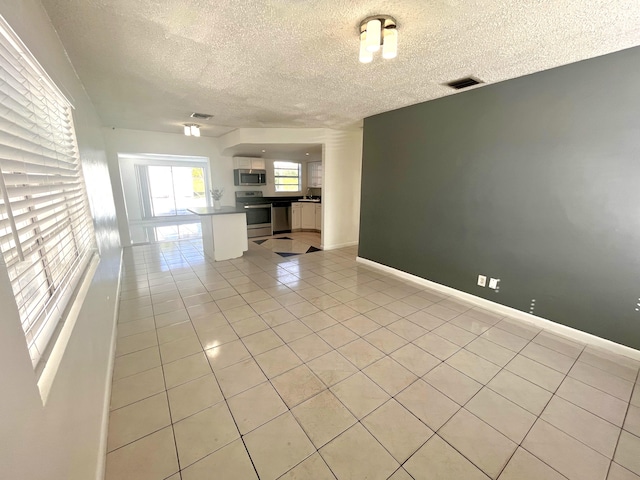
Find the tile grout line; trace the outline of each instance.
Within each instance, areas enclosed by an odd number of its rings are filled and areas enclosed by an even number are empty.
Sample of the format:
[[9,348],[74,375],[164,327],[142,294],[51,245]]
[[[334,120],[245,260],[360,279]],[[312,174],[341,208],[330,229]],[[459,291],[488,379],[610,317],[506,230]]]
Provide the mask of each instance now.
[[[237,336],[241,342],[244,347],[249,353],[252,359],[258,367],[266,379],[266,382],[260,382],[259,384],[237,393],[230,398],[232,398],[260,385],[263,383],[268,383],[278,396],[287,409],[287,411],[282,413],[271,419],[259,425],[245,434],[241,434],[241,437],[249,456],[250,457],[258,478],[260,478],[258,474],[257,470],[245,441],[244,437],[252,432],[274,420],[280,417],[289,413],[299,427],[303,432],[314,449],[315,451],[311,454],[302,459],[302,460],[288,470],[284,472],[276,478],[279,478],[296,467],[298,465],[310,458],[313,454],[318,453],[319,455],[319,450],[315,446],[308,434],[300,424],[298,420],[293,413],[291,407],[288,406],[281,394],[273,384],[271,379],[257,360],[255,355],[247,348],[247,346],[243,340],[244,337]],[[265,322],[269,328],[261,331],[270,331],[280,339],[283,343],[283,344],[273,348],[260,353],[258,356],[264,353],[266,353],[281,347],[282,346],[287,346],[293,353],[302,363],[299,365],[279,374],[273,378],[275,378],[303,365],[307,366],[306,365],[295,351],[289,347],[288,342],[281,338],[273,328]],[[324,383],[316,376],[314,372],[309,369],[314,377],[324,385]],[[307,398],[298,404],[298,405],[308,400]],[[264,321],[258,313],[257,315]],[[295,320],[291,320],[289,323],[293,322]],[[261,332],[255,332],[256,334]],[[300,321],[299,317],[297,320]],[[252,334],[247,336],[254,335]]]
[[[487,425],[498,433],[506,438],[510,441],[515,444],[515,442],[508,437],[503,433],[498,430],[492,425],[484,421],[484,420],[465,408],[467,404],[477,396],[479,392],[483,390],[485,387],[488,388],[487,384],[500,373],[506,366],[498,371],[491,379],[484,384],[480,384],[483,386],[463,405],[460,405],[454,400],[447,396],[458,405],[461,407],[442,425],[433,433],[436,435],[443,441],[465,458],[472,464],[486,475],[489,476],[489,475],[464,454],[458,450],[455,446],[450,444],[445,438],[438,434],[453,418],[456,415],[463,409],[470,414],[477,418],[478,420]],[[499,477],[504,469],[508,464],[520,445],[516,443],[516,448],[509,457],[509,458],[500,471],[496,477],[497,478]],[[429,384],[434,388],[439,391],[436,386]],[[529,432],[535,423],[530,427]],[[526,434],[523,438],[523,442],[526,437]],[[511,401],[505,397],[502,397],[509,401]],[[455,369],[456,368],[450,365],[449,366]],[[444,395],[447,395],[443,392],[440,392]],[[464,372],[459,372],[464,375]],[[441,362],[445,363],[446,361]]]
[[[303,338],[307,338],[305,337],[312,335],[310,334],[309,334],[304,337],[300,337]],[[307,365],[305,364],[309,362],[303,362],[303,364]],[[390,354],[386,354],[386,356],[390,356]],[[373,381],[375,382],[373,383],[376,383],[375,380],[371,379]],[[366,375],[366,374],[364,371],[363,373]],[[486,384],[482,385],[485,386],[486,386]],[[261,353],[265,353],[267,352],[263,352]],[[367,378],[371,378],[369,377],[367,376]],[[511,401],[509,399],[506,400]],[[460,372],[463,373],[464,375],[464,372]],[[274,347],[277,348],[279,347]],[[398,347],[401,348],[403,347]],[[282,372],[285,373],[287,372]],[[304,318],[303,316],[302,318]],[[299,320],[301,320],[300,318]],[[374,361],[373,363],[375,363]],[[443,363],[442,361],[441,363]],[[295,366],[294,368],[296,368]],[[361,369],[360,371],[362,371]],[[240,393],[242,393],[241,391]],[[381,328],[382,328],[382,327],[381,326]],[[410,343],[410,342],[409,341],[409,343]],[[469,343],[470,343],[470,342],[469,341]],[[523,346],[523,348],[524,348],[524,347]],[[294,351],[294,353],[295,353],[295,352]],[[255,360],[255,357],[254,358]],[[300,360],[301,360],[301,359],[300,358]],[[312,360],[313,360],[313,359],[312,358]],[[365,368],[366,368],[366,367],[365,366]],[[435,367],[434,366],[434,368],[435,368]],[[455,368],[455,367],[454,366],[454,368]],[[496,375],[497,375],[497,374],[496,373]],[[526,379],[525,378],[525,380],[526,380]],[[487,383],[488,383],[488,382],[487,381]],[[379,385],[378,384],[378,386],[379,386]],[[474,396],[475,396],[475,395],[474,394]],[[305,399],[305,401],[306,401],[306,400]]]
[[[155,330],[159,353],[161,361],[161,366],[163,374],[163,382],[165,389],[165,397],[167,402],[167,406],[169,413],[169,417],[173,439],[174,443],[175,455],[178,468],[178,473],[181,478],[181,462],[180,457],[178,451],[177,439],[176,438],[174,426],[172,409],[169,401],[167,384],[166,383],[165,370],[163,358],[162,354],[162,350],[160,347],[160,340],[158,334],[158,328],[156,323],[156,328]],[[155,323],[155,310],[153,306],[154,304],[152,299],[152,307],[154,314],[154,325]],[[171,274],[171,275],[173,279],[173,274]]]
[[[294,355],[296,355],[296,357],[302,361],[302,365],[304,365],[311,370],[312,374],[317,378],[317,376],[314,371],[310,369],[309,364],[309,363],[317,358],[325,354],[320,355],[320,356],[309,359],[307,362],[303,361],[300,357],[295,351],[291,349],[289,342],[285,341],[283,344],[293,351]],[[533,342],[542,347],[547,348],[552,351],[556,353],[564,355],[564,353],[557,350],[538,343],[533,341],[533,339],[527,339],[528,343],[523,346],[520,350],[519,352],[515,352],[515,354],[514,358],[518,355],[519,355],[522,350],[528,345]],[[386,357],[390,357],[391,359],[395,361],[391,355],[393,353],[399,349],[409,344],[416,345],[412,342],[418,339],[415,339],[412,341],[407,340],[409,339],[403,338],[404,344],[396,349],[387,353],[384,350],[384,356],[381,358],[383,359]],[[387,331],[389,331],[395,334],[393,331],[388,329],[387,327],[393,323],[402,319],[406,319],[408,315],[402,316],[404,315],[399,315],[397,319],[394,320],[394,321],[387,325],[382,325],[378,324],[378,328],[377,328],[373,331],[378,331],[382,329],[383,327]],[[333,325],[317,330],[311,329],[311,333],[308,334],[298,339],[296,339],[296,341],[310,336],[313,334],[315,334],[324,341],[327,342],[317,333],[332,327]],[[506,364],[505,366],[495,364],[490,360],[484,357],[473,352],[471,352],[472,354],[477,355],[484,360],[490,363],[499,367],[500,367],[500,369],[496,374],[496,375],[506,368]],[[458,349],[456,353],[463,349],[469,352],[466,348],[469,344],[482,336],[482,334],[477,334],[473,332],[469,332],[475,336],[474,340],[472,340],[463,346]],[[264,371],[262,369],[261,365],[257,362],[256,357],[253,353],[249,352],[251,358],[258,366],[263,373],[264,375]],[[357,371],[361,372],[370,380],[379,387],[380,387],[375,380],[374,380],[367,376],[367,374],[361,369],[357,367]],[[284,341],[284,339],[276,332],[272,326],[267,323],[268,329],[270,329],[271,329],[280,340]],[[445,320],[443,324],[448,323],[449,323],[459,316],[467,312],[458,312],[458,315],[449,319],[450,320]],[[354,331],[354,334],[358,337],[355,341],[358,339],[362,339],[370,345],[371,345],[364,336],[359,334],[358,333]],[[341,355],[337,348],[342,348],[343,344],[341,347],[335,348],[331,345],[330,344],[328,345],[332,348],[330,350],[324,354],[333,352],[331,351],[336,351]],[[196,331],[196,335],[202,349],[203,353],[207,354],[206,353],[202,344],[202,341]],[[424,376],[418,376],[415,380],[405,387],[405,389],[422,378]],[[306,316],[298,317],[296,315],[296,320],[306,325],[303,319]],[[610,373],[603,370],[600,370],[597,366],[589,365],[607,374],[617,376],[616,374],[610,374]],[[238,338],[245,347],[246,349],[246,345],[242,339],[249,335],[245,335],[245,337],[242,337],[238,335]],[[497,325],[503,320],[498,320],[497,322],[493,324],[491,328],[495,327],[497,328],[501,328]],[[305,289],[305,287],[302,288],[292,289],[292,292],[295,293]],[[343,325],[346,320],[349,320],[347,319],[343,320],[338,320],[338,322],[338,323],[334,325]],[[406,295],[406,296],[399,298],[400,299],[396,298],[395,297],[394,302],[398,301],[402,301],[402,298],[406,298],[411,295]],[[316,395],[330,389],[330,388],[325,386],[327,385],[323,383],[325,382],[320,382],[327,388],[325,388],[320,392]],[[307,302],[312,303],[313,298],[303,297]],[[578,361],[580,357],[580,355],[574,359],[574,361],[572,365],[575,365]],[[482,388],[481,389],[485,387],[491,381],[490,379],[487,383],[478,382],[482,384]],[[156,337],[158,341],[158,349],[160,346],[157,329],[156,327]],[[254,310],[257,315],[257,317],[261,318],[262,322],[266,320],[262,319],[262,315],[257,313],[258,312]],[[366,312],[367,311],[363,312],[358,311],[358,315],[362,315],[366,317]],[[233,327],[231,321],[230,323],[228,319],[226,319],[228,325],[235,331]],[[449,298],[445,296],[445,298],[434,304],[437,304],[445,301]],[[209,367],[214,375],[214,377],[217,380],[215,373],[212,368],[210,364]],[[247,305],[251,308],[251,303],[245,301],[247,300],[243,298],[243,299]],[[556,390],[557,392],[558,386],[555,391],[551,393],[553,394],[552,395],[549,401],[555,396],[555,392]],[[273,384],[271,384],[271,379],[265,375],[266,378],[272,386],[273,388]],[[568,375],[568,373],[561,372],[559,373],[563,373],[564,377],[562,378],[566,378]],[[347,302],[341,301],[339,300],[341,305],[346,305]],[[419,308],[417,311],[421,311],[426,310],[424,309],[429,307]],[[496,343],[487,338],[485,338],[488,342],[494,343]],[[434,330],[436,329],[427,330],[429,329],[427,329],[425,334]],[[502,330],[512,335],[513,335],[513,333],[506,330]],[[165,396],[167,391],[166,386],[166,379],[165,382]],[[580,353],[584,352],[585,349],[584,345]],[[309,400],[310,399],[306,399],[299,403],[303,403]],[[361,423],[364,427],[364,424],[362,424],[361,420],[357,420],[357,423]],[[284,309],[288,310],[286,306],[281,304]],[[542,413],[535,418],[539,419],[541,417]],[[498,346],[504,348],[503,346],[497,343],[495,344]],[[181,297],[183,304],[184,306],[184,297]],[[320,308],[320,311],[325,311],[325,308]],[[445,362],[444,361],[439,361],[441,362],[437,365],[440,365]],[[237,292],[240,296],[244,295],[238,291]],[[541,364],[539,364],[548,368],[549,368],[547,365]],[[272,350],[271,348],[270,350],[260,353],[267,353],[267,352]],[[163,371],[164,373],[164,363],[162,363]],[[291,408],[287,407],[289,412],[291,412]],[[538,363],[536,360],[530,359],[530,360],[535,362]],[[530,380],[523,378],[525,377],[520,377],[527,381],[529,381]],[[359,295],[359,298],[365,298],[361,295]],[[542,332],[546,330],[541,330],[538,334],[538,335]],[[374,332],[369,332],[365,335],[368,335]],[[225,396],[223,394],[223,399],[227,400]],[[389,401],[388,400],[383,403],[383,405],[387,403]],[[233,288],[238,285],[232,285],[231,289],[232,287]],[[224,312],[222,309],[221,312],[224,316]],[[420,325],[416,324],[417,325],[422,328],[425,328]],[[281,375],[287,372],[283,372],[278,375]],[[590,385],[591,387],[600,390],[596,387],[594,387]],[[448,364],[451,368],[456,368],[452,366]],[[363,368],[368,368],[369,364]],[[347,377],[341,381],[346,380],[346,378],[350,378],[351,377]],[[395,396],[391,396],[390,398],[394,398],[395,400]],[[627,407],[627,411],[628,411],[629,405],[628,403]],[[376,411],[380,406],[373,410]],[[368,412],[370,413],[366,415],[369,415],[374,412]],[[378,439],[374,436],[378,442],[379,443],[380,443]],[[372,362],[372,364],[377,362],[378,360],[374,361],[376,362]],[[493,426],[489,425],[490,427],[495,429]],[[388,278],[383,276],[382,276],[381,278]],[[313,283],[309,284],[313,287]],[[262,286],[262,290],[266,289]],[[373,344],[372,347],[377,348]],[[460,372],[464,375],[467,375],[463,373],[465,372]],[[329,295],[333,297],[329,292],[328,296]],[[292,318],[291,322],[295,321]],[[575,380],[580,382],[580,380],[574,379]],[[546,405],[544,410],[543,408],[543,413],[546,408]],[[421,350],[425,351],[427,350],[425,350],[421,348]],[[576,406],[580,409],[582,407]],[[355,286],[353,287],[349,287],[351,288],[355,288]],[[468,332],[468,330],[462,329]],[[254,334],[256,333],[260,333],[258,332],[254,332]],[[445,339],[447,338],[445,337],[441,337]],[[435,369],[438,366],[434,366]],[[175,440],[175,434],[174,436],[174,442]],[[502,317],[504,318],[502,319],[506,318],[508,317]],[[267,329],[266,329],[262,331],[266,331]],[[514,374],[518,376],[520,375],[516,374]],[[492,378],[496,377],[494,375]],[[302,428],[299,424],[298,422],[298,425]],[[344,277],[347,278],[351,278],[349,277]],[[267,312],[262,312],[265,313],[269,313]],[[334,320],[337,320],[337,319],[334,318]],[[278,348],[279,346],[278,347],[274,347],[274,348]],[[333,440],[330,440],[328,443]],[[382,307],[378,307],[376,308],[380,308]],[[154,316],[154,320],[155,322],[155,318]],[[411,322],[411,320],[407,320]],[[462,328],[460,327],[458,326],[458,328]],[[427,353],[431,353],[429,352],[427,351]],[[279,393],[278,391],[278,395],[280,395]],[[235,423],[235,419],[234,417],[234,421]],[[237,429],[237,425],[236,423],[236,427]],[[317,308],[317,305],[313,305],[316,306]],[[313,395],[312,397],[309,398],[313,398]],[[510,401],[509,399],[506,400]],[[338,436],[341,435],[340,433]],[[304,282],[304,280],[301,281]],[[438,335],[438,333],[435,334]],[[481,418],[480,421],[482,421]],[[318,451],[318,449],[315,450]],[[338,271],[337,269],[336,272]],[[375,280],[370,280],[373,281]],[[365,282],[368,283],[370,282]],[[186,309],[186,304],[185,307]],[[310,315],[305,315],[308,316]],[[243,320],[238,320],[241,321]],[[233,322],[236,323],[238,322]],[[454,325],[456,324],[451,324]],[[438,328],[440,327],[435,327]],[[125,338],[127,337],[122,337]],[[135,352],[130,352],[133,353]],[[183,358],[185,357],[180,357]],[[178,360],[180,359],[175,359]],[[298,367],[293,367],[296,368]],[[291,370],[286,370],[289,371]],[[125,378],[127,377],[122,377]],[[219,382],[218,385],[219,387]],[[548,401],[547,404],[548,406]],[[228,404],[227,407],[228,409]],[[460,407],[463,408],[465,407]],[[526,439],[526,434],[525,437]],[[245,448],[246,450],[246,445]],[[423,447],[418,447],[421,448]],[[255,464],[254,467],[255,469]]]
[[[296,355],[301,362],[303,362],[299,365],[279,374],[275,378],[301,366],[306,366],[311,372],[314,377],[325,387],[321,391],[316,393],[310,397],[301,401],[293,407],[289,407],[281,396],[280,394],[271,381],[272,379],[268,377],[264,371],[259,363],[258,363],[253,354],[251,354],[253,359],[261,370],[267,379],[267,380],[274,389],[287,408],[288,410],[292,415],[298,425],[309,439],[310,443],[314,447],[315,451],[314,453],[317,453],[322,457],[320,454],[320,448],[316,448],[315,445],[308,436],[308,434],[300,423],[296,416],[293,413],[292,408],[294,408],[306,402],[327,391],[331,393],[333,397],[337,399],[343,407],[347,409],[347,411],[350,411],[346,405],[344,405],[342,401],[336,396],[331,392],[330,387],[327,387],[325,383],[319,378],[317,376],[313,371],[308,365],[309,362],[321,357],[322,355],[312,358],[305,362],[289,345],[289,342],[285,341],[276,331],[272,328],[273,332],[284,342],[284,344],[280,346],[286,346],[293,351],[294,355]],[[302,337],[296,339],[291,342],[293,342],[306,338],[314,334],[318,335],[317,334],[317,332],[312,331],[312,332]],[[257,427],[255,428],[261,428],[259,427],[265,425],[268,423],[285,414],[287,412],[285,412]],[[339,433],[334,437],[325,443],[323,446],[324,447],[336,438],[344,433],[344,431]],[[357,371],[362,373],[380,388],[382,388],[374,381],[376,380],[371,379],[367,376],[365,375],[367,374],[361,370],[363,369],[358,369]],[[390,454],[392,458],[394,458],[388,450],[379,441],[376,437],[372,435],[373,438]],[[290,471],[298,465],[303,462],[313,454],[311,454],[296,465],[294,465],[291,469],[286,472],[283,473],[283,475]],[[368,430],[364,424],[354,415],[356,419],[356,423],[354,425],[360,423],[368,432]],[[358,372],[356,372],[342,380],[343,381],[349,378],[357,373]],[[302,320],[305,316],[297,318],[297,320],[302,322],[304,324]],[[274,347],[273,349],[260,353],[262,354],[280,347],[279,345],[279,347]],[[332,347],[331,351],[325,353],[329,353],[332,351],[336,351],[338,350]],[[335,474],[329,465],[327,465],[334,475],[336,475]],[[385,404],[388,400],[384,402],[383,403],[383,404],[376,408],[374,411],[381,406]],[[374,412],[372,411],[367,414],[367,416]],[[353,425],[348,428],[346,429],[348,430],[353,427]],[[326,465],[326,462],[323,457],[324,464],[325,463]],[[292,321],[287,323],[290,323],[296,320],[290,320]],[[366,341],[363,337],[358,337],[361,338]],[[308,315],[305,315],[307,316],[314,315],[312,314]],[[240,337],[241,342],[243,337]],[[390,356],[387,354],[385,354],[385,356]],[[370,365],[374,363],[375,363],[375,361],[370,364]],[[390,399],[394,397],[392,396],[391,395]],[[351,412],[352,414],[353,416],[353,412]],[[414,380],[417,381],[418,379]],[[250,389],[245,390],[246,391]],[[331,327],[326,327],[329,328]],[[246,344],[245,347],[246,349]],[[386,357],[381,357],[384,358]],[[367,367],[369,366],[368,364]],[[253,388],[255,387],[250,387]]]
[[[503,467],[500,472],[498,476],[499,477],[507,466],[515,454],[518,448],[522,448],[530,454],[553,470],[557,472],[557,470],[534,454],[526,449],[523,445],[524,442],[532,430],[539,420],[545,421],[541,418],[549,404],[556,395],[557,391],[564,380],[568,376],[568,372],[564,377],[562,381],[554,391],[542,410],[530,427],[527,432],[519,443],[507,462]],[[553,427],[556,428],[572,438],[574,437],[555,426]],[[574,360],[574,365],[578,360],[579,356]]]
[[[620,431],[617,438],[615,448],[614,447],[612,458],[607,471],[607,479],[611,470],[612,463],[613,464],[615,459],[615,455],[617,452],[621,437],[624,430],[624,426],[631,406],[631,401],[633,398],[633,394],[634,392],[632,388],[631,396],[627,405],[627,409],[626,409],[624,417],[622,421],[622,426],[620,427]],[[640,380],[640,370],[636,376],[636,380],[633,386],[637,385]]]
[[[224,401],[228,412],[234,424],[239,436],[239,439],[243,439],[236,420],[231,411],[226,397],[223,392],[218,379],[212,367],[206,354],[206,350],[194,327],[191,319],[187,311],[187,316],[189,316],[189,320],[196,333],[196,338],[201,348],[207,362],[208,367],[221,393],[223,401]],[[201,461],[205,458],[215,453],[229,445],[235,441],[235,440],[221,446],[214,451],[197,460],[191,464],[184,467],[184,469],[179,463],[179,471],[181,478],[183,470]],[[218,402],[213,405],[210,405],[203,409],[185,418],[180,420],[181,421],[200,413],[210,408],[215,405],[217,405],[221,402]],[[257,474],[256,468],[249,454],[253,467]],[[210,264],[210,262],[205,257],[204,261]],[[243,440],[243,445],[246,451],[247,448]],[[177,440],[176,443],[176,454],[178,453],[177,446]],[[174,424],[172,421],[172,430]],[[175,439],[175,430],[174,432],[174,441]],[[208,376],[208,373],[203,376]],[[179,455],[177,455],[179,461]],[[200,353],[199,351],[196,355]]]

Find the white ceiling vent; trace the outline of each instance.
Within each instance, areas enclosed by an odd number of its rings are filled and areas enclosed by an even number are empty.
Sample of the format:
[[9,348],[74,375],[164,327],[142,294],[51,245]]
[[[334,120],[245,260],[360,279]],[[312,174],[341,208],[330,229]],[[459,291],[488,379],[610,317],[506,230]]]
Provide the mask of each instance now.
[[203,120],[208,120],[212,118],[214,116],[210,114],[199,113],[195,112],[190,115],[191,119],[192,118]]

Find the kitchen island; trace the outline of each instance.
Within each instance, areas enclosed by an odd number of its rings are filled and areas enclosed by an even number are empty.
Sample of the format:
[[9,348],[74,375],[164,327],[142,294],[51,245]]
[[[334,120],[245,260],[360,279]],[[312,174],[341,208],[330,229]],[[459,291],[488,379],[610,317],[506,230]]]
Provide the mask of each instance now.
[[248,251],[248,244],[246,210],[242,208],[232,207],[223,207],[217,210],[211,207],[195,207],[188,210],[200,217],[202,234],[203,248],[206,255],[215,261],[222,261],[241,257],[244,251]]

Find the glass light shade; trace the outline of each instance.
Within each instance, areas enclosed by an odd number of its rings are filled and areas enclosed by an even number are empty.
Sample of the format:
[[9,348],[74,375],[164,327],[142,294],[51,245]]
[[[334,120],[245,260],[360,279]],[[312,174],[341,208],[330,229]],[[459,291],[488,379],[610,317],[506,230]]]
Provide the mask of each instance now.
[[189,125],[185,125],[184,128],[184,135],[189,136],[191,136],[191,130]]
[[200,130],[199,126],[195,125],[193,125],[190,127],[191,131],[191,135],[195,136],[196,137],[200,137]]
[[361,63],[368,63],[372,62],[373,58],[373,53],[368,51],[366,48],[366,31],[362,31],[360,37],[360,44],[359,59]]
[[368,21],[366,29],[366,49],[370,52],[377,52],[380,48],[381,22],[377,19]]
[[391,59],[397,57],[397,30],[394,28],[388,28],[384,29],[383,38],[383,44],[382,57],[385,59]]

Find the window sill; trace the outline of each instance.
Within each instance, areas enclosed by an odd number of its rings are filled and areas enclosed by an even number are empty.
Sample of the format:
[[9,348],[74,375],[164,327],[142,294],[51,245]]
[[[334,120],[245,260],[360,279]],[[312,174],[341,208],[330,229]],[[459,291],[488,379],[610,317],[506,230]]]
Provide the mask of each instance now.
[[51,339],[49,344],[53,346],[46,358],[42,358],[39,365],[36,368],[36,374],[41,371],[37,383],[43,405],[46,405],[49,394],[57,373],[65,351],[92,281],[100,261],[99,255],[94,253],[76,290],[75,297],[71,302],[68,308],[65,316],[58,326],[57,337]]

